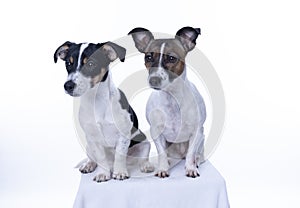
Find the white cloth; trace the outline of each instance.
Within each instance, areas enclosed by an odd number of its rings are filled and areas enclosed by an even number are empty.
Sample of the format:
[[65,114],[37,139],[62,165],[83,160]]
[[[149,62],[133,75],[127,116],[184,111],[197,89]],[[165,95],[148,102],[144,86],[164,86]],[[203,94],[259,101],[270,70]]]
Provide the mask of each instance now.
[[135,177],[122,181],[111,180],[107,182],[97,183],[92,180],[96,173],[87,174],[82,176],[78,192],[74,204],[74,208],[182,208],[229,208],[229,204],[227,196],[226,184],[224,179],[208,160],[199,166],[199,171],[201,176],[196,178],[190,178],[185,176],[184,161],[182,161],[170,170],[170,177],[162,179],[153,176],[143,177]]

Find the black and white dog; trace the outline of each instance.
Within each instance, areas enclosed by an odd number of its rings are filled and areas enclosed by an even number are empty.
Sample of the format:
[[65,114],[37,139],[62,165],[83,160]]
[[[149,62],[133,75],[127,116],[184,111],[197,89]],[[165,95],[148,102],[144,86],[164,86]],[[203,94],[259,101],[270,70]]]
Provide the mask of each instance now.
[[167,39],[154,39],[153,35],[149,30],[142,28],[135,28],[128,34],[132,35],[136,47],[140,52],[145,54],[145,65],[149,73],[148,80],[150,87],[156,89],[151,95],[148,101],[146,111],[147,119],[150,125],[150,132],[156,146],[159,155],[158,171],[156,175],[163,178],[168,176],[169,164],[168,157],[173,158],[186,158],[185,168],[187,177],[195,177],[199,176],[198,166],[204,159],[204,140],[203,127],[206,117],[206,108],[202,97],[194,85],[186,78],[186,67],[185,60],[187,53],[195,47],[197,38],[200,33],[200,28],[184,27],[177,32],[175,38]]
[[79,122],[86,136],[86,151],[88,158],[80,167],[81,173],[89,173],[94,171],[97,166],[99,171],[93,180],[100,182],[107,181],[112,177],[116,179],[121,180],[128,178],[129,174],[126,165],[127,155],[140,158],[140,167],[142,172],[150,172],[154,170],[153,166],[149,163],[148,159],[150,150],[150,144],[146,139],[145,135],[138,129],[138,121],[135,113],[129,104],[123,92],[115,87],[109,72],[109,64],[118,58],[123,62],[125,58],[126,50],[122,47],[111,42],[97,44],[89,43],[82,43],[78,44],[70,42],[64,42],[56,51],[54,55],[54,62],[56,63],[58,58],[62,59],[65,63],[68,74],[68,78],[64,85],[65,91],[70,95],[76,97],[80,97]]

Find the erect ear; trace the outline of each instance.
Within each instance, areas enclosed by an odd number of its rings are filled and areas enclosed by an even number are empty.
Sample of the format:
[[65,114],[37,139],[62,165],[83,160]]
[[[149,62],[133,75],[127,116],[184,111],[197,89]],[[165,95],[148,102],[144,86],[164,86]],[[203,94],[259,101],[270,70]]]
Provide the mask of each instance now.
[[148,30],[147,29],[138,27],[139,28],[135,28],[128,33],[128,35],[132,35],[132,37],[135,43],[136,48],[141,52],[144,53],[151,40],[155,39],[154,38],[153,34]]
[[61,60],[65,60],[66,56],[71,45],[75,43],[73,43],[68,41],[66,42],[59,47],[57,49],[54,54],[54,62],[56,63],[58,58],[63,59]]
[[111,61],[111,62],[119,58],[121,62],[124,62],[126,53],[126,49],[112,42],[105,42],[101,47],[103,51],[108,57]]
[[200,36],[201,32],[200,28],[184,27],[177,31],[176,35],[176,39],[180,40],[184,48],[187,52],[191,50],[195,47],[196,43],[196,40],[199,34]]

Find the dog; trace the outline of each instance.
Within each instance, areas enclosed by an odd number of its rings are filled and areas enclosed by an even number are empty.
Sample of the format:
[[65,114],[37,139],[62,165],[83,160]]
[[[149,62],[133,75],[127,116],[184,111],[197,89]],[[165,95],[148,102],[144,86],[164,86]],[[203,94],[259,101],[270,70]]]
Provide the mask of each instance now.
[[130,31],[128,35],[132,35],[133,40],[138,51],[145,54],[144,58],[145,64],[149,74],[148,79],[148,83],[151,88],[155,89],[150,96],[146,108],[146,116],[149,123],[151,136],[154,141],[158,154],[158,169],[156,176],[164,178],[169,176],[169,171],[170,166],[168,158],[186,158],[185,162],[186,176],[194,178],[200,176],[198,169],[199,164],[204,161],[204,130],[203,125],[206,118],[206,109],[204,101],[194,84],[188,81],[186,74],[186,68],[185,59],[188,53],[195,48],[197,36],[200,35],[200,28],[184,27],[177,32],[175,37],[170,39],[155,39],[152,33],[148,30],[144,28],[136,28]]
[[127,154],[134,157],[143,159],[140,167],[142,172],[149,172],[153,171],[153,166],[149,163],[148,158],[150,150],[150,145],[142,131],[139,130],[137,117],[134,111],[129,104],[124,93],[114,85],[109,70],[109,64],[118,58],[124,63],[126,53],[126,49],[114,43],[110,42],[94,44],[92,43],[82,43],[78,44],[68,41],[57,48],[54,54],[54,62],[56,63],[59,57],[65,62],[66,69],[68,73],[68,78],[64,85],[65,92],[74,97],[80,97],[79,120],[80,125],[84,132],[86,137],[86,151],[88,158],[78,169],[83,173],[91,173],[98,167],[99,170],[93,181],[100,182],[107,181],[112,178],[120,180],[127,179],[129,176],[126,164]]

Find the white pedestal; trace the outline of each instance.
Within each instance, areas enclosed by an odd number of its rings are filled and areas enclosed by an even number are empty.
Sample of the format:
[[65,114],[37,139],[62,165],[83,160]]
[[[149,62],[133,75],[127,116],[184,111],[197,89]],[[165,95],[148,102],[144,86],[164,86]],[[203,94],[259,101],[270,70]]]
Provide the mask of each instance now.
[[121,181],[112,180],[102,183],[97,183],[92,180],[96,173],[97,172],[88,174],[82,176],[78,192],[74,204],[74,208],[182,208],[229,208],[225,181],[222,177],[209,161],[207,161],[200,166],[199,169],[201,176],[196,178],[189,178],[185,176],[184,163],[186,161],[182,161],[177,165],[171,169],[169,178],[161,179],[153,176],[143,177],[133,177],[127,180]]

